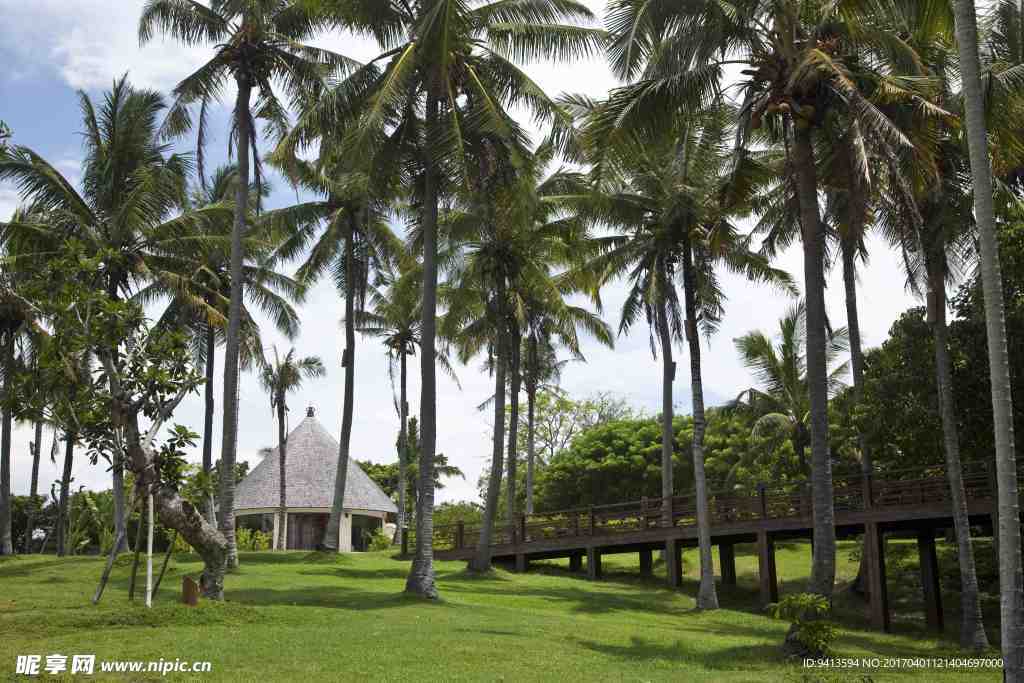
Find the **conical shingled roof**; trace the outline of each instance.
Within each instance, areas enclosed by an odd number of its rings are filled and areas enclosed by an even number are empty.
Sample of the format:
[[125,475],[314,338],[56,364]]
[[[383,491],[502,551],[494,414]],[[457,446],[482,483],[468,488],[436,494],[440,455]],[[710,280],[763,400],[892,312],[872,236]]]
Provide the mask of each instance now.
[[[332,507],[339,444],[313,415],[309,414],[289,435],[287,442],[286,471],[286,503],[288,508],[328,508]],[[236,486],[235,509],[238,513],[248,509],[275,508],[279,506],[279,451],[276,447]],[[344,509],[379,511],[397,513],[397,507],[378,485],[350,457],[348,465]]]

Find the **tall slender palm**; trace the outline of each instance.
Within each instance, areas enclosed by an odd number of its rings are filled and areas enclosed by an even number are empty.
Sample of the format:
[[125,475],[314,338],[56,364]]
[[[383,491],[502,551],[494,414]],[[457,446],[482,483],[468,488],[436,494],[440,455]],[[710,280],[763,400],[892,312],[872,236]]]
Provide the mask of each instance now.
[[[436,331],[438,272],[438,212],[440,200],[452,185],[460,185],[471,171],[464,154],[462,130],[469,124],[486,127],[509,139],[516,135],[503,109],[523,104],[542,120],[563,120],[555,103],[515,65],[514,60],[552,59],[564,60],[598,51],[604,32],[579,26],[594,19],[593,14],[577,0],[537,0],[533,2],[462,0],[319,0],[318,4],[354,30],[374,37],[383,52],[311,107],[297,124],[293,142],[300,145],[327,130],[343,130],[351,158],[372,159],[397,136],[410,136],[412,153],[404,159],[417,169],[413,191],[423,246],[423,301],[422,310],[420,491],[415,553],[406,591],[430,598],[437,597],[433,568],[433,460],[436,449]],[[465,108],[463,98],[472,98],[471,107]]]
[[[595,195],[581,204],[582,215],[614,232],[594,241],[599,254],[585,267],[598,286],[625,275],[630,286],[622,311],[619,329],[623,334],[644,314],[651,329],[651,346],[662,351],[662,484],[664,524],[672,524],[670,502],[675,490],[672,474],[675,449],[673,423],[674,344],[687,340],[690,357],[691,392],[694,420],[693,449],[698,521],[702,562],[698,606],[703,609],[718,608],[712,569],[707,493],[703,465],[703,443],[706,421],[704,412],[699,333],[712,334],[721,318],[724,302],[716,271],[720,266],[741,273],[753,280],[788,286],[788,276],[770,267],[764,258],[752,252],[732,221],[749,213],[752,189],[768,171],[749,157],[734,165],[732,158],[732,110],[715,105],[656,138],[627,135],[595,138],[589,145],[594,164]],[[605,103],[591,107],[583,138],[603,113]],[[679,302],[676,279],[683,287],[684,300]]]
[[[288,125],[288,115],[271,84],[280,84],[289,97],[292,109],[296,111],[305,99],[315,97],[328,73],[350,67],[350,61],[329,51],[303,44],[329,23],[308,9],[308,3],[275,1],[245,2],[214,0],[209,7],[192,0],[147,0],[139,24],[139,42],[149,42],[159,30],[187,45],[216,45],[213,58],[180,82],[174,90],[175,102],[163,130],[169,136],[185,132],[192,124],[189,107],[198,106],[198,172],[205,179],[202,154],[208,106],[221,97],[230,78],[237,86],[231,133],[238,173],[230,254],[230,295],[225,342],[224,411],[221,462],[224,472],[233,472],[237,453],[238,409],[238,381],[244,280],[243,273],[243,243],[250,200],[250,151],[257,186],[261,175],[255,119],[263,120],[270,131],[282,136]],[[228,541],[228,567],[238,566],[234,519],[234,476],[220,476],[220,528]],[[257,91],[255,112],[251,106],[252,92]]]
[[345,370],[342,407],[342,422],[332,507],[321,544],[325,549],[339,550],[339,531],[343,512],[354,409],[355,341],[357,315],[364,310],[367,289],[372,274],[392,260],[402,247],[387,220],[394,185],[375,169],[364,172],[343,160],[330,141],[323,141],[317,164],[309,164],[281,151],[274,159],[289,175],[293,183],[317,194],[320,198],[294,207],[295,213],[304,216],[304,223],[294,230],[277,250],[276,259],[289,259],[307,252],[308,256],[295,275],[304,286],[309,286],[325,275],[329,275],[345,301],[344,327],[345,339],[342,364]]
[[[135,298],[144,305],[170,296],[170,301],[159,323],[170,326],[185,326],[193,338],[196,360],[203,365],[205,375],[204,394],[205,404],[202,461],[203,471],[209,479],[213,466],[213,424],[215,405],[215,350],[223,342],[230,296],[230,244],[234,218],[226,212],[221,219],[208,225],[200,239],[184,241],[169,258],[179,260],[188,282],[188,290],[172,292],[152,286],[141,289]],[[259,326],[249,310],[255,305],[271,322],[277,331],[291,339],[298,331],[300,319],[290,303],[302,301],[304,291],[297,281],[277,270],[267,259],[279,242],[280,212],[273,211],[258,216],[250,213],[250,229],[243,241],[244,258],[242,270],[244,299],[241,312],[240,369],[262,365],[263,351]],[[234,166],[226,165],[216,169],[209,180],[193,187],[189,197],[189,206],[196,207],[230,206],[234,200],[238,175]],[[214,503],[212,495],[206,506],[207,517],[214,523]],[[265,184],[260,188],[253,188],[253,196],[265,195],[269,187]]]
[[[753,373],[758,386],[742,392],[730,407],[756,417],[753,428],[754,434],[766,434],[770,429],[786,435],[792,445],[799,472],[805,476],[809,471],[805,453],[810,441],[808,423],[810,404],[805,352],[806,310],[802,301],[790,307],[780,321],[777,343],[762,331],[752,331],[734,340],[742,364]],[[833,397],[843,386],[843,379],[849,370],[849,361],[838,362],[841,355],[849,349],[847,330],[843,328],[832,332],[827,352],[829,371],[829,395]],[[781,471],[782,461],[776,464],[777,471]]]
[[876,136],[897,147],[909,143],[870,99],[883,91],[890,102],[905,93],[908,85],[893,76],[915,66],[915,57],[900,39],[899,30],[872,17],[877,3],[789,0],[767,3],[756,0],[703,0],[681,3],[671,0],[614,0],[606,20],[613,34],[609,52],[614,70],[623,78],[636,78],[637,82],[614,91],[605,118],[606,126],[635,127],[650,131],[664,128],[667,121],[719,95],[724,83],[724,70],[729,64],[746,66],[737,85],[743,97],[739,140],[744,144],[752,132],[767,126],[775,140],[784,141],[789,157],[785,181],[792,183],[800,215],[807,310],[807,356],[811,403],[810,422],[814,528],[814,556],[810,589],[831,599],[835,577],[835,529],[828,441],[826,335],[824,292],[824,235],[818,198],[820,186],[815,167],[814,140],[827,118],[837,112],[857,120],[865,135]]
[[[81,192],[44,159],[29,148],[16,146],[0,153],[0,180],[13,180],[30,210],[0,226],[25,265],[44,261],[58,252],[68,237],[83,243],[90,253],[103,254],[108,267],[96,274],[95,285],[114,299],[129,297],[142,285],[151,284],[166,291],[186,292],[187,280],[178,268],[181,261],[167,257],[181,248],[186,236],[202,235],[205,226],[231,210],[216,206],[184,211],[187,175],[192,165],[187,157],[171,153],[170,147],[158,138],[160,118],[166,107],[163,98],[156,92],[133,88],[124,77],[115,81],[98,110],[86,93],[78,93],[84,124],[85,158],[82,169]],[[112,458],[116,537],[125,539],[126,510],[123,483],[124,463],[116,450]]]
[[297,357],[294,348],[290,349],[286,355],[281,358],[275,345],[273,349],[273,358],[264,362],[259,373],[260,384],[269,395],[271,409],[275,414],[278,424],[279,498],[278,522],[274,527],[279,531],[273,541],[273,549],[283,551],[286,547],[285,537],[287,512],[286,496],[287,413],[289,409],[287,403],[287,396],[301,388],[305,380],[326,376],[326,370],[320,358],[315,356]]
[[[398,517],[394,543],[401,544],[408,520],[405,516],[408,503],[406,496],[409,485],[408,476],[413,454],[409,447],[409,437],[407,429],[409,419],[408,393],[407,389],[408,375],[407,360],[416,354],[420,344],[420,314],[422,277],[419,265],[400,261],[398,265],[391,264],[378,272],[375,283],[368,291],[369,309],[355,312],[356,328],[360,333],[380,338],[386,350],[389,376],[393,386],[397,376],[398,385],[395,406],[400,422],[398,445]],[[445,352],[441,349],[437,354],[437,363],[454,378],[454,372]]]

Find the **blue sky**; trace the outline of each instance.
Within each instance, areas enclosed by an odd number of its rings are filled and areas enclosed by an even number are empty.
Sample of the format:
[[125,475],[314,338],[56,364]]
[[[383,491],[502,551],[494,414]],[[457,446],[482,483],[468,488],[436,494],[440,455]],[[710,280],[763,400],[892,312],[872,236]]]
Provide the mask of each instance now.
[[[0,116],[13,129],[16,143],[33,147],[75,182],[82,154],[77,89],[81,89],[97,100],[114,79],[127,71],[133,84],[166,92],[211,54],[205,49],[188,49],[160,40],[140,49],[135,30],[143,0],[0,0]],[[492,394],[491,382],[478,363],[456,369],[463,389],[439,376],[438,448],[467,473],[466,480],[450,480],[438,499],[476,499],[476,482],[489,457],[489,418],[474,407]],[[777,293],[725,275],[725,287],[730,300],[720,332],[710,341],[704,340],[704,383],[708,405],[720,404],[751,384],[751,378],[738,362],[731,339],[753,329],[773,330],[790,301]],[[568,365],[562,384],[572,395],[585,396],[602,390],[617,393],[651,414],[660,411],[660,363],[651,357],[646,326],[640,325],[608,351],[589,340],[583,348],[589,362]],[[291,403],[292,424],[299,422],[307,404],[315,405],[325,426],[335,434],[340,428],[341,346],[338,323],[343,306],[332,288],[325,283],[314,288],[300,312],[304,327],[293,343],[301,355],[319,355],[328,367],[328,376],[309,384]],[[382,346],[372,338],[357,339],[355,417],[352,456],[381,462],[392,461],[397,426]],[[867,345],[880,344],[896,316],[916,302],[905,292],[897,255],[875,239],[870,245],[872,260],[860,275],[859,292],[863,334]],[[256,463],[258,448],[274,445],[276,431],[266,398],[251,375],[243,377],[241,388],[239,457]],[[527,65],[528,72],[552,94],[567,91],[601,96],[615,82],[602,62],[598,61],[570,66]],[[15,432],[13,482],[15,493],[28,493],[30,427],[21,425]],[[323,36],[316,42],[360,60],[374,54],[372,44],[350,36],[336,34]],[[213,112],[214,133],[209,142],[209,168],[226,160],[227,106]],[[109,488],[109,473],[78,460],[74,487]],[[198,432],[202,426],[202,398],[197,396],[184,401],[174,419]],[[834,325],[845,319],[840,273],[829,275],[828,306]],[[689,411],[687,364],[681,354],[675,388],[677,411]],[[605,319],[616,327],[624,288],[612,285],[605,293]],[[6,219],[18,202],[12,186],[0,184],[0,219]],[[803,272],[798,249],[783,254],[778,265],[798,277]],[[44,492],[59,475],[59,465],[44,459],[39,484]],[[278,207],[295,197],[279,179],[269,204]],[[286,348],[289,342],[268,331],[264,343]],[[414,413],[419,409],[414,371],[409,400]],[[220,447],[218,410],[213,452]],[[603,0],[586,0],[599,13]],[[222,393],[218,377],[218,409]]]

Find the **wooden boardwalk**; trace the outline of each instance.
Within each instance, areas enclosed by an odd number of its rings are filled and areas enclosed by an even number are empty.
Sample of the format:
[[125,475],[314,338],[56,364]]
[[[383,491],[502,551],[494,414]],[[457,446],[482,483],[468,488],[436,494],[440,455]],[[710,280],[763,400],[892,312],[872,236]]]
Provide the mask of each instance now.
[[[665,551],[668,580],[673,587],[681,585],[681,551],[697,544],[695,496],[689,495],[664,499],[658,498],[519,516],[515,525],[501,524],[494,528],[491,544],[494,560],[514,562],[517,570],[525,572],[531,560],[569,557],[571,569],[582,570],[584,556],[588,578],[600,579],[602,554],[638,553],[641,571],[650,573],[654,550]],[[837,537],[866,536],[872,626],[881,630],[889,630],[889,609],[885,584],[884,535],[894,532],[916,535],[921,563],[921,576],[929,627],[942,631],[943,619],[934,539],[939,530],[953,527],[950,490],[943,468],[934,468],[920,479],[920,468],[913,473],[894,471],[868,476],[834,477],[834,515]],[[779,600],[773,544],[779,539],[810,538],[813,532],[809,483],[800,482],[783,486],[759,485],[755,491],[709,492],[712,544],[718,546],[721,580],[725,585],[736,584],[734,544],[757,543],[761,599],[764,604]],[[993,471],[983,468],[968,468],[964,474],[965,500],[972,525],[994,528],[996,490]],[[461,522],[434,528],[435,558],[447,560],[468,560],[474,555],[481,528]]]

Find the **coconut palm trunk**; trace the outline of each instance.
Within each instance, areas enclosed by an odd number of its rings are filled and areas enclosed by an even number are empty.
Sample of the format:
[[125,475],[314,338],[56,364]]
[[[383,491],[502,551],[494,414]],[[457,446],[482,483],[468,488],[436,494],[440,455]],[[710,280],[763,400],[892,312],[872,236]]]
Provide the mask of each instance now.
[[973,0],[956,0],[954,7],[972,178],[975,213],[979,233],[981,268],[994,421],[998,499],[999,568],[1001,605],[1001,643],[1004,666],[1004,680],[1018,683],[1024,680],[1024,577],[1022,573],[1019,497],[1013,427],[1013,414],[1001,272],[995,230],[992,177],[989,161],[984,99],[981,82],[975,7]]
[[814,530],[810,591],[831,600],[836,574],[835,556],[836,546],[833,500],[833,488],[828,438],[828,384],[826,318],[824,290],[824,238],[818,205],[817,182],[810,128],[803,122],[796,122],[793,138],[793,161],[801,222],[806,296],[806,356],[810,423],[812,507]]
[[517,488],[517,459],[519,408],[519,397],[521,389],[521,342],[517,324],[512,323],[508,342],[510,381],[508,436],[506,497],[507,501],[507,520],[510,530],[515,529],[517,514],[516,506]]
[[286,406],[283,394],[277,400],[277,413],[279,444],[278,448],[279,454],[279,499],[278,522],[278,532],[274,541],[274,550],[285,550],[287,546],[286,524],[287,520],[286,493],[286,473],[287,439],[285,420]]
[[945,269],[940,265],[941,255],[926,256],[926,266],[929,283],[929,299],[928,314],[933,333],[936,377],[947,474],[949,482],[961,580],[961,618],[960,643],[962,647],[980,650],[989,647],[984,627],[979,597],[979,592],[960,457],[956,410],[954,399],[946,317]]
[[697,609],[708,610],[719,608],[715,585],[711,545],[710,516],[704,462],[704,437],[706,425],[702,383],[701,353],[697,322],[696,284],[694,274],[692,246],[687,242],[684,246],[683,274],[686,317],[686,336],[689,345],[693,423],[693,433],[692,444],[700,560],[700,580],[697,601]]
[[535,415],[537,388],[537,359],[536,340],[531,338],[529,342],[528,361],[529,369],[528,374],[529,380],[526,387],[527,399],[527,465],[525,485],[525,512],[528,516],[534,513],[533,493],[535,459],[536,455],[535,450]]
[[8,332],[4,341],[3,352],[4,375],[3,390],[6,405],[3,410],[0,420],[0,555],[13,555],[11,476],[11,464],[13,410],[11,398],[14,361],[14,333]]
[[239,358],[243,270],[243,237],[246,230],[246,216],[249,199],[250,178],[249,169],[249,148],[252,130],[249,109],[252,87],[246,75],[239,73],[236,77],[238,90],[234,112],[236,136],[236,157],[238,179],[234,211],[235,216],[231,239],[230,274],[231,278],[228,323],[226,332],[225,353],[222,446],[219,483],[219,529],[227,541],[226,566],[230,569],[238,566],[238,552],[236,543],[234,506],[235,488],[235,466],[237,453]]
[[62,476],[61,480],[56,525],[56,549],[58,557],[68,555],[67,543],[69,530],[68,526],[69,520],[68,516],[71,475],[73,466],[75,434],[66,431],[65,436],[66,442]]
[[504,334],[499,330],[496,334],[494,412],[492,461],[490,471],[484,512],[475,557],[469,564],[471,570],[479,572],[491,570],[491,545],[501,486],[503,451],[505,431],[505,405],[507,352]]
[[32,534],[35,522],[36,509],[39,504],[37,499],[38,491],[39,466],[41,457],[43,422],[39,419],[34,426],[34,438],[32,452],[33,460],[31,472],[29,502],[27,509],[26,527],[23,548],[25,554],[31,553],[32,544]]
[[[436,446],[436,373],[435,360],[438,269],[437,254],[439,189],[438,169],[427,152],[424,173],[424,197],[422,222],[423,238],[423,269],[421,339],[421,382],[419,479],[416,514],[416,548],[405,591],[432,599],[438,596],[435,583],[433,563],[433,509],[434,497],[433,462]],[[425,119],[427,135],[431,135],[438,129],[439,99],[435,85],[431,85],[426,98]]]
[[336,551],[340,549],[340,533],[348,468],[353,417],[355,346],[355,301],[357,296],[354,247],[355,217],[349,217],[349,227],[345,239],[345,287],[346,291],[345,310],[345,346],[343,360],[345,375],[343,394],[342,422],[332,507],[322,544],[325,549]]
[[[214,392],[215,362],[215,351],[216,347],[215,332],[213,326],[208,326],[206,331],[205,338],[206,355],[204,367],[205,376],[204,393],[205,406],[202,461],[203,472],[209,478],[213,468],[212,449],[212,441],[215,405]],[[208,520],[212,524],[216,524],[214,495],[211,490],[205,502],[205,513]]]
[[663,299],[658,305],[657,316],[657,325],[662,355],[663,368],[662,387],[662,413],[661,474],[662,506],[663,525],[670,528],[673,524],[672,497],[674,493],[673,470],[674,436],[673,421],[674,417],[673,396],[673,383],[675,375],[675,364],[673,357],[671,333],[668,322],[667,306]]
[[407,387],[407,355],[403,347],[399,350],[400,360],[400,403],[399,410],[401,423],[400,427],[399,442],[398,505],[396,534],[393,541],[401,547],[405,533],[406,519],[408,463],[409,454],[407,426],[408,418]]

